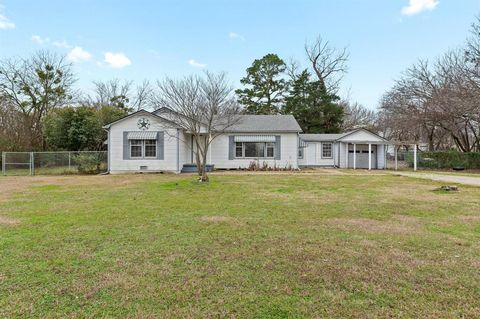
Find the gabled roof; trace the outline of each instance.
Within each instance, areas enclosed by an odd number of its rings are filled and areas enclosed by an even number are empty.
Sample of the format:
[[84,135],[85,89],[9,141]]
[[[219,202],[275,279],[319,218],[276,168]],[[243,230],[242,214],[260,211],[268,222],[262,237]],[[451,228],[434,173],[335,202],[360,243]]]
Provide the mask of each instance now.
[[251,132],[296,132],[294,133],[302,132],[302,130],[295,118],[291,115],[239,115],[239,121],[226,130],[229,132],[242,132],[246,133]]
[[337,140],[341,140],[351,135],[360,131],[363,131],[375,136],[382,140],[386,142],[388,142],[388,140],[381,136],[369,130],[363,128],[359,128],[359,129],[354,130],[346,133],[340,138]]
[[351,135],[360,131],[363,131],[373,135],[377,137],[386,142],[388,142],[389,141],[379,135],[368,130],[366,129],[360,128],[354,130],[342,133],[334,134],[300,134],[300,139],[301,139],[306,142],[318,142],[329,141],[327,142],[336,141],[340,141],[345,138]]
[[174,127],[178,127],[179,126],[175,123],[167,119],[156,114],[150,112],[143,109],[137,111],[127,115],[115,121],[103,126],[104,129],[109,129],[112,125],[127,119],[133,116],[138,115],[144,113],[142,114],[153,116],[169,123]]
[[[230,127],[224,131],[231,133],[246,133],[269,132],[292,132],[297,133],[302,132],[302,130],[295,118],[291,115],[238,115],[238,120]],[[128,115],[103,127],[108,129],[112,125],[132,116],[140,114],[142,112],[159,118],[165,121],[169,122],[178,127],[173,121],[165,116],[161,114],[171,113],[179,115],[176,111],[163,107],[152,112],[141,110]]]

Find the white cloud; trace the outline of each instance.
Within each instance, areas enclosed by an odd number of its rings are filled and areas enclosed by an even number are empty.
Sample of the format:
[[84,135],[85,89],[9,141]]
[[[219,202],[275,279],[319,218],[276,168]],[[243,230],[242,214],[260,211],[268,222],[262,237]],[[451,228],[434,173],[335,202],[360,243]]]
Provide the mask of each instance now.
[[187,62],[192,66],[198,68],[204,68],[208,65],[201,63],[200,63],[193,59],[191,59]]
[[421,13],[421,12],[434,10],[438,5],[440,3],[439,0],[409,0],[409,5],[402,8],[402,14],[405,15],[409,16]]
[[91,60],[92,56],[91,54],[82,48],[78,46],[75,46],[67,55],[67,60],[74,62],[80,62],[87,61]]
[[42,38],[41,36],[37,35],[33,35],[31,38],[32,41],[40,45],[42,45],[50,42],[50,39],[48,38]]
[[72,45],[68,44],[65,40],[61,41],[56,41],[52,42],[52,45],[59,48],[63,48],[68,49],[72,48]]
[[10,20],[3,14],[4,8],[1,4],[0,7],[0,30],[13,29],[15,28],[15,24]]
[[130,59],[123,53],[118,53],[106,52],[104,58],[104,62],[108,64],[110,67],[115,68],[122,68],[128,66],[132,64]]
[[239,39],[243,41],[247,40],[245,38],[245,37],[239,34],[234,32],[230,32],[228,36],[229,36],[230,39]]

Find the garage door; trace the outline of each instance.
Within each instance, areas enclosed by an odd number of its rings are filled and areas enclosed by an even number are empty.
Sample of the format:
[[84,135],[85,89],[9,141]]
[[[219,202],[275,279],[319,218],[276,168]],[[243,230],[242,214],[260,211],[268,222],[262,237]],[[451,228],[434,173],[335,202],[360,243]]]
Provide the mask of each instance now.
[[[369,154],[368,153],[368,145],[360,144],[356,146],[356,168],[364,169],[368,169]],[[377,168],[377,147],[376,145],[372,145],[372,167],[373,169]],[[348,164],[349,168],[353,168],[353,162],[354,158],[353,149],[353,145],[349,145],[349,153]]]

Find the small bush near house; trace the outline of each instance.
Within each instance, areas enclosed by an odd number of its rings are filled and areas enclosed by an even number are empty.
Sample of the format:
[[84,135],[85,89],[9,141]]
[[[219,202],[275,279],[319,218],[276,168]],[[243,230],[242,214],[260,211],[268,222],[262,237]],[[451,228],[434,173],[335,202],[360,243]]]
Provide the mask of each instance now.
[[100,157],[96,154],[80,154],[75,156],[75,161],[78,166],[78,172],[81,174],[97,174],[105,170],[104,164],[103,163]]
[[294,170],[292,166],[288,165],[284,167],[279,166],[275,163],[272,167],[266,162],[261,163],[257,160],[258,161],[251,161],[247,169],[245,170],[252,171],[290,171]]

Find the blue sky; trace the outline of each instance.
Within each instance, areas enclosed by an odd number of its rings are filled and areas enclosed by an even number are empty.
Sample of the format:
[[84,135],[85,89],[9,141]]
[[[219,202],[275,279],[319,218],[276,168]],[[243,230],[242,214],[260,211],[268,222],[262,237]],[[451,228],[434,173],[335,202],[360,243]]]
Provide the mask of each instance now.
[[480,14],[480,0],[299,0],[295,1],[251,0],[168,1],[126,0],[122,1],[106,0],[0,0],[0,57],[25,56],[40,49],[48,49],[69,56],[79,79],[76,86],[85,90],[91,89],[91,81],[118,78],[139,81],[160,79],[167,75],[173,77],[202,72],[205,68],[211,71],[227,71],[233,86],[240,87],[239,81],[252,61],[268,53],[276,53],[286,61],[293,57],[307,67],[303,50],[304,43],[321,35],[336,46],[347,46],[350,53],[349,72],[343,81],[342,94],[349,92],[350,98],[372,108],[377,107],[380,98],[402,71],[420,58],[434,59],[447,50],[463,44],[476,15]]

